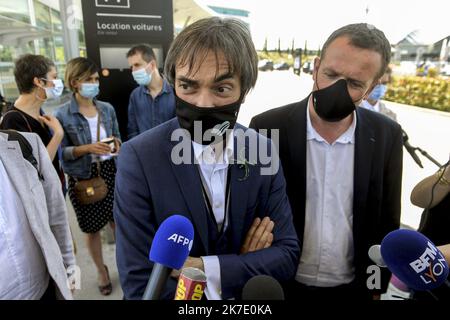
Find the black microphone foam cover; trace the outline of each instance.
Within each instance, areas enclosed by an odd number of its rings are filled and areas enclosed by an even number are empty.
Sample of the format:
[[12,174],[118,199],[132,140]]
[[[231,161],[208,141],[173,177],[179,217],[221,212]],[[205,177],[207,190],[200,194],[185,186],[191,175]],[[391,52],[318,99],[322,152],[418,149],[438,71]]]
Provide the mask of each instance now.
[[245,285],[242,292],[242,300],[284,300],[284,292],[279,282],[275,279],[269,276],[265,275],[259,275],[251,278]]

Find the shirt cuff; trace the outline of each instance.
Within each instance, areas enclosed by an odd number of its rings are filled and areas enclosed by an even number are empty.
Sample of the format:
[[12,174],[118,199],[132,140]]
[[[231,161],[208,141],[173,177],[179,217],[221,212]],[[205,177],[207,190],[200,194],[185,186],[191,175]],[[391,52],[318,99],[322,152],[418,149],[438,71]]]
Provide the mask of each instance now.
[[70,161],[74,160],[76,159],[73,153],[75,147],[73,146],[69,146],[71,147],[67,147],[63,148],[63,160]]
[[220,265],[218,256],[205,256],[200,258],[203,260],[205,274],[207,278],[207,284],[204,292],[208,300],[222,300],[221,293],[221,284]]

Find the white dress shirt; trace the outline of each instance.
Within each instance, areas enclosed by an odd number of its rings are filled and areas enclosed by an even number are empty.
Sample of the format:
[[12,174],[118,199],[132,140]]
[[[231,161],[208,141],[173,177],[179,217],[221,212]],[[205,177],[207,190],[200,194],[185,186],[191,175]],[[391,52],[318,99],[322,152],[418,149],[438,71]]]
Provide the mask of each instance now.
[[305,285],[323,287],[330,287],[350,283],[354,278],[354,267],[353,263],[354,255],[353,232],[353,190],[356,113],[353,114],[353,121],[350,127],[331,145],[319,135],[312,125],[309,112],[310,102],[307,109],[307,176],[305,222],[302,253],[296,276],[296,280]]
[[9,177],[6,171],[2,161],[0,161],[0,267],[0,300],[17,300],[40,299],[46,291],[50,278],[42,252],[31,230],[26,213],[20,198]]
[[[200,169],[202,181],[209,198],[210,203],[219,229],[219,231],[224,223],[224,232],[227,227],[228,219],[225,220],[226,196],[226,186],[229,160],[233,154],[234,135],[230,133],[230,137],[226,141],[226,146],[224,152],[222,152],[222,143],[215,146],[208,145],[206,146],[193,142],[192,141],[194,153]],[[205,291],[206,297],[210,300],[221,300],[221,281],[219,260],[217,256],[203,256],[202,258],[207,279],[207,285]]]
[[366,109],[377,112],[380,112],[380,103],[378,100],[375,105],[371,105],[367,100],[362,100],[362,102],[360,106]]

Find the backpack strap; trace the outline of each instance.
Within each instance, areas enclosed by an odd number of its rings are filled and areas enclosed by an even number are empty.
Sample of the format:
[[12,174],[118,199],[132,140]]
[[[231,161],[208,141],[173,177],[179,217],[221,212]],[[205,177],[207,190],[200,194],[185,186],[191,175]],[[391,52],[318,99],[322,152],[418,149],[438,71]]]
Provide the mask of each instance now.
[[5,113],[4,113],[0,122],[1,125],[1,123],[7,114],[14,113],[19,113],[22,118],[25,122],[29,131],[29,132],[33,132],[29,123],[25,116],[19,111],[15,110],[10,110]]
[[23,158],[29,162],[36,170],[41,181],[44,181],[44,178],[38,168],[38,162],[34,156],[33,155],[33,149],[31,145],[25,137],[18,132],[14,130],[0,130],[0,132],[4,133],[8,135],[8,141],[16,141],[19,143]]

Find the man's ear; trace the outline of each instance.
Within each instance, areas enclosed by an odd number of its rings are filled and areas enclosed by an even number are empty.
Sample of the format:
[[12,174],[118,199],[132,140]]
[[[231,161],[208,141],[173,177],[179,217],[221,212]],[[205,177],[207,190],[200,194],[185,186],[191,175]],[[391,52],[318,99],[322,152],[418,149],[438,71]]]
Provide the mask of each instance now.
[[363,97],[363,100],[367,100],[368,97],[375,87],[379,84],[380,84],[380,80],[382,78],[380,78],[376,80],[370,85],[369,90],[368,90]]
[[315,57],[314,62],[314,69],[312,75],[314,83],[317,79],[316,80],[317,75],[321,60],[320,61],[320,57]]

